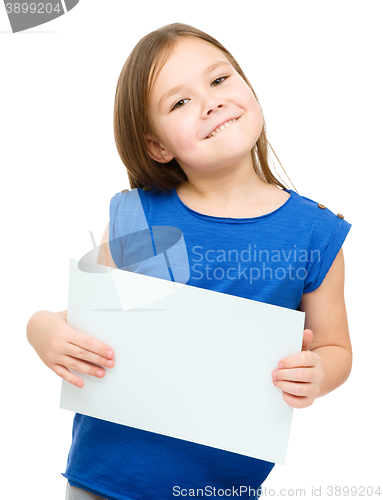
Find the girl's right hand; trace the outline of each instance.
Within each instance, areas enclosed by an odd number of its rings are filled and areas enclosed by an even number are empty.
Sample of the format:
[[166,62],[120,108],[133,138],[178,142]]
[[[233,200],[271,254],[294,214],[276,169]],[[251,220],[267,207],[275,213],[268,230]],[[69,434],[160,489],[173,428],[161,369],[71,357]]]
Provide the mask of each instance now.
[[67,311],[56,313],[45,311],[39,311],[30,318],[27,327],[27,336],[28,340],[46,366],[52,370],[59,376],[68,382],[80,388],[84,387],[84,381],[79,377],[70,371],[71,370],[101,378],[105,375],[105,371],[102,367],[112,368],[115,363],[113,359],[113,350],[108,346],[86,334],[76,330],[67,324]]

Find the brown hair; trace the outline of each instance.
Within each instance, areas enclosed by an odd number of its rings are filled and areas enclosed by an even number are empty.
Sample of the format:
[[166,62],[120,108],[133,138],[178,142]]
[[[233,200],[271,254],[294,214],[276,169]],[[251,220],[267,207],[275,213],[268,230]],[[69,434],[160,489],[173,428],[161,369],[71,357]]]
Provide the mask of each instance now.
[[[175,23],[167,25],[152,32],[143,37],[134,48],[124,65],[117,84],[114,107],[114,133],[117,149],[121,159],[126,167],[131,188],[153,188],[163,191],[169,191],[174,185],[187,181],[187,177],[175,159],[165,164],[157,162],[149,156],[144,136],[150,132],[147,116],[149,97],[157,74],[161,70],[175,45],[179,37],[197,37],[215,46],[223,52],[233,67],[244,80],[252,91],[260,107],[257,96],[236,60],[218,41],[206,33],[186,24]],[[286,189],[286,186],[273,175],[269,166],[268,153],[265,122],[263,118],[263,126],[260,136],[251,151],[254,168],[257,174],[267,182]]]

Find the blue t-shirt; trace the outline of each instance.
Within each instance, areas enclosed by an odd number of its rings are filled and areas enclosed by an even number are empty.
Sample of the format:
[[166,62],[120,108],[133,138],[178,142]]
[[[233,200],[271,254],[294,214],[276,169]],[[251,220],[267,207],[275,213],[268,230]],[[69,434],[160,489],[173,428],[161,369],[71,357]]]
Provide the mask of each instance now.
[[[174,188],[169,194],[153,190],[136,189],[115,194],[110,204],[109,243],[113,260],[118,268],[184,283],[203,288],[297,310],[303,294],[312,292],[320,286],[339,251],[350,229],[350,224],[321,205],[290,190],[288,200],[276,210],[260,217],[246,218],[215,217],[201,214],[187,207],[179,198]],[[186,495],[220,498],[229,492],[244,499],[252,498],[273,468],[273,463],[81,415],[77,413],[74,418],[72,442],[64,475],[71,484],[113,500],[172,499]]]

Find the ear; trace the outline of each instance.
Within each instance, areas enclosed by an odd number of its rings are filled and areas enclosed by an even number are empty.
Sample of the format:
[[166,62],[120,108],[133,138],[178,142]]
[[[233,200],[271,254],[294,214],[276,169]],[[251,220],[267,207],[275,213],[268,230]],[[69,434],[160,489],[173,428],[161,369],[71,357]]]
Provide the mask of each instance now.
[[160,143],[153,136],[145,135],[145,140],[149,156],[154,160],[161,163],[167,163],[174,158],[174,155],[169,151]]

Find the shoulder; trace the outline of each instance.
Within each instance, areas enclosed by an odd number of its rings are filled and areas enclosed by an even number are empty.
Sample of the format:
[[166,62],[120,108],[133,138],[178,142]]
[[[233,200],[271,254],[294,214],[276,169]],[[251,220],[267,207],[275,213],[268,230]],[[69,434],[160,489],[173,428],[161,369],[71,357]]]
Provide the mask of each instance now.
[[138,196],[142,199],[150,197],[157,196],[164,193],[148,187],[144,187],[142,188],[123,189],[119,192],[115,194],[113,198],[123,199],[125,200],[131,198],[138,197]]
[[312,211],[313,213],[328,216],[332,215],[332,216],[336,215],[340,219],[344,219],[344,215],[338,211],[336,214],[332,211],[324,204],[298,194],[298,193],[294,192],[299,201],[300,205],[308,210]]
[[124,190],[115,194],[110,201],[110,228],[112,228],[113,236],[114,237],[130,234],[134,229],[138,231],[147,228],[146,215],[146,200],[141,196],[142,189],[132,189],[130,190]]
[[111,211],[119,211],[130,210],[134,207],[138,207],[146,212],[148,211],[150,206],[159,206],[159,205],[169,201],[172,197],[171,191],[162,191],[152,188],[135,188],[131,189],[125,189],[117,193],[111,198],[110,205]]
[[339,253],[339,262],[342,256],[340,251],[351,227],[350,223],[346,221],[342,213],[338,212],[334,212],[323,203],[315,201],[309,198],[299,195],[294,192],[293,196],[296,198],[295,211],[301,219],[302,227],[305,227],[307,231],[302,231],[300,236],[306,239],[308,254],[310,257],[307,263],[307,276],[303,293],[309,293],[315,290],[319,287]]
[[137,194],[142,189],[133,188],[135,189],[124,189],[116,193],[113,197],[122,198],[126,198],[127,196],[131,196]]
[[112,197],[110,202],[111,208],[117,208],[121,209],[121,208],[130,206],[141,201],[145,192],[141,189],[133,188],[135,189],[125,189],[117,193]]
[[318,229],[323,228],[332,229],[336,227],[346,227],[350,228],[351,224],[347,222],[344,215],[336,210],[333,210],[328,207],[321,201],[316,201],[304,196],[300,195],[294,191],[289,191],[295,201],[294,208],[294,216],[301,220],[302,224],[309,224],[310,226],[314,226]]

